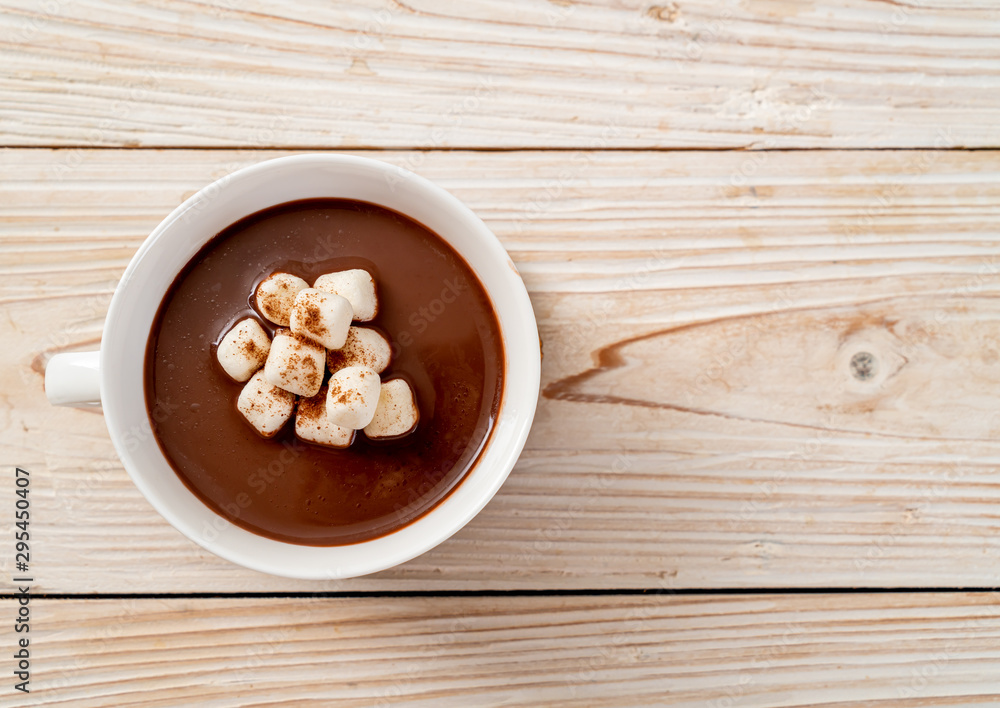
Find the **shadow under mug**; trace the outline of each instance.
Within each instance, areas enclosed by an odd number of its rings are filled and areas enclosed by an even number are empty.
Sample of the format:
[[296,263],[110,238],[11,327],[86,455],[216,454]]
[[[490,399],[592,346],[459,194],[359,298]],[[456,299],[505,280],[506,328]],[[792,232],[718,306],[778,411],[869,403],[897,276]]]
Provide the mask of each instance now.
[[[112,298],[99,352],[59,353],[49,360],[44,378],[47,397],[55,405],[101,405],[110,436],[128,474],[154,508],[188,538],[220,557],[249,568],[281,576],[308,579],[337,579],[363,575],[398,565],[433,548],[462,528],[489,502],[511,471],[524,445],[535,413],[540,381],[540,343],[531,303],[518,272],[497,238],[475,214],[451,194],[427,180],[398,167],[368,158],[335,154],[310,154],[278,158],[247,167],[215,181],[185,201],[158,225],[131,260]],[[346,546],[314,547],[280,542],[251,533],[216,514],[187,489],[163,455],[153,435],[143,391],[146,342],[160,302],[177,275],[205,243],[228,226],[253,213],[278,204],[309,198],[338,198],[368,202],[400,212],[440,235],[465,259],[488,292],[499,322],[506,359],[502,401],[494,430],[478,461],[454,491],[420,518],[385,536]]]

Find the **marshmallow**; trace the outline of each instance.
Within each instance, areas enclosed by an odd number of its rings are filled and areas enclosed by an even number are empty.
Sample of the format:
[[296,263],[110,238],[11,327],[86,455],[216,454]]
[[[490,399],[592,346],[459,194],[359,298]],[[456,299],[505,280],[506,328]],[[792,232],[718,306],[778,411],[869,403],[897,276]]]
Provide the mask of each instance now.
[[349,270],[322,275],[314,283],[314,288],[342,296],[351,302],[353,310],[353,319],[357,321],[370,321],[376,316],[378,309],[378,303],[374,279],[367,271],[359,269]]
[[298,292],[291,310],[290,328],[293,333],[306,337],[329,349],[339,349],[345,345],[353,313],[352,307],[349,301],[343,297],[316,289],[307,288]]
[[276,324],[287,327],[290,322],[291,309],[297,293],[309,286],[305,280],[291,274],[282,272],[276,272],[260,283],[257,288],[255,295],[255,300],[257,307],[264,317]]
[[404,379],[393,379],[382,383],[378,404],[372,420],[364,429],[365,435],[372,439],[400,437],[414,430],[419,422],[419,411],[417,407],[414,394],[409,384]]
[[354,429],[361,429],[370,423],[379,400],[381,383],[378,373],[369,368],[361,366],[350,366],[333,373],[329,381],[326,406],[327,418],[333,424]]
[[370,328],[351,326],[347,335],[346,342],[342,348],[328,352],[327,359],[327,366],[331,372],[350,366],[365,366],[381,374],[388,366],[391,360],[391,347],[388,341],[377,331]]
[[239,322],[224,336],[217,349],[217,358],[224,371],[235,381],[245,382],[263,365],[267,358],[271,344],[269,336],[259,322],[252,318],[246,318]]
[[278,330],[275,334],[263,371],[267,382],[293,394],[310,397],[318,392],[323,382],[325,359],[325,349],[311,340],[286,330]]
[[266,437],[273,437],[291,417],[295,403],[294,395],[267,382],[262,371],[258,371],[244,386],[238,398],[237,408],[244,417],[260,434]]
[[295,418],[295,433],[300,439],[321,445],[337,448],[346,448],[351,445],[355,436],[355,430],[336,425],[329,421],[326,414],[326,406],[327,390],[324,386],[317,395],[312,397],[299,399]]

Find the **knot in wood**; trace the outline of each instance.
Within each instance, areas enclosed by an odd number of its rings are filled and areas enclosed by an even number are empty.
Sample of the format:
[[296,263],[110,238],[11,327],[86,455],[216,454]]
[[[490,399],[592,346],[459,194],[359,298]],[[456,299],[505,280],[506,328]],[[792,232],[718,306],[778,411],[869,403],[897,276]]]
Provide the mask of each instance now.
[[869,352],[863,351],[855,353],[850,361],[850,369],[853,376],[860,381],[866,381],[874,378],[878,370],[878,363],[876,358]]

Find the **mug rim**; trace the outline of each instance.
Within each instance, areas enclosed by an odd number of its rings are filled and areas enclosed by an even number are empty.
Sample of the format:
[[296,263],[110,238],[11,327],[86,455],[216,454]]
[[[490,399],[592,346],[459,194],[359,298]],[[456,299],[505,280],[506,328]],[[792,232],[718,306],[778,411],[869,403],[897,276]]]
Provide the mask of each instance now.
[[[373,158],[339,153],[308,153],[274,158],[241,168],[207,184],[176,207],[156,226],[131,259],[110,303],[100,350],[100,386],[104,415],[115,449],[130,477],[150,504],[175,528],[199,546],[238,565],[274,575],[302,579],[335,579],[362,576],[401,564],[437,546],[466,525],[490,501],[511,472],[525,444],[536,409],[540,380],[541,350],[533,309],[522,279],[496,235],[468,206],[437,184],[406,169]],[[507,276],[491,271],[492,280],[504,284],[505,292],[495,293],[466,251],[455,242],[455,237],[423,224],[450,245],[472,269],[490,300],[500,328],[505,360],[500,403],[494,428],[473,465],[447,495],[414,520],[380,537],[342,546],[309,546],[274,540],[239,527],[207,505],[185,486],[188,504],[196,504],[227,523],[227,543],[195,532],[177,502],[168,503],[147,479],[148,472],[139,466],[122,432],[124,403],[113,379],[118,367],[111,365],[123,337],[141,337],[144,348],[150,334],[148,327],[139,332],[124,331],[122,314],[130,295],[143,285],[135,274],[189,214],[212,208],[212,201],[229,189],[228,199],[237,200],[254,190],[254,182],[265,176],[327,168],[346,173],[378,174],[427,198],[444,216],[473,229],[474,247],[485,249],[485,255],[474,260],[497,259]],[[151,431],[148,411],[144,422],[150,433],[142,444],[153,449],[180,482]],[[344,553],[345,565],[317,567],[343,549],[366,549],[364,553]],[[387,198],[383,201],[366,200],[422,222]],[[167,290],[158,288],[154,294],[157,310]],[[240,218],[267,209],[272,205],[251,207]],[[199,248],[216,235],[217,231],[196,239]],[[259,546],[262,553],[250,553],[241,548],[250,544]],[[170,276],[171,282],[190,260],[190,255]],[[508,335],[515,329],[518,351],[514,351]],[[505,427],[503,446],[497,434],[502,422]],[[385,543],[386,539],[405,539],[406,543]],[[502,321],[501,304],[510,319]],[[327,198],[354,198],[330,193]],[[276,555],[282,558],[280,565],[272,561]],[[470,494],[470,480],[477,483]],[[137,395],[146,401],[141,387]]]

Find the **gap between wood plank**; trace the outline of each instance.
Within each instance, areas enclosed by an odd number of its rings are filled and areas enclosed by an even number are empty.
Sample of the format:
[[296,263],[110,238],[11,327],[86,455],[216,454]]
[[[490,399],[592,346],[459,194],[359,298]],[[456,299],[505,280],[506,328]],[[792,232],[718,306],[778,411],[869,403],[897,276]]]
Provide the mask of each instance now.
[[433,153],[463,152],[496,153],[537,152],[567,153],[584,152],[594,153],[685,152],[752,152],[757,153],[836,152],[988,152],[1000,150],[1000,145],[973,147],[954,146],[945,148],[931,147],[783,147],[777,148],[693,146],[675,147],[656,146],[644,147],[615,146],[609,147],[564,146],[548,147],[491,147],[457,146],[453,147],[401,146],[384,147],[368,146],[293,145],[287,146],[249,147],[237,144],[232,145],[192,146],[101,146],[72,144],[58,145],[0,145],[0,150],[72,150],[105,151],[250,151],[258,153],[307,151],[314,152],[405,152],[409,151]]
[[[654,588],[592,589],[553,589],[489,590],[467,591],[460,590],[420,591],[260,592],[215,593],[209,592],[179,593],[33,593],[32,598],[36,600],[183,599],[336,599],[426,597],[430,598],[479,597],[577,597],[600,596],[730,596],[891,594],[978,593],[999,592],[1000,587],[937,587],[860,588],[725,588],[721,589],[703,588],[690,588],[671,590]],[[20,596],[12,593],[0,593],[0,600],[12,600]]]

